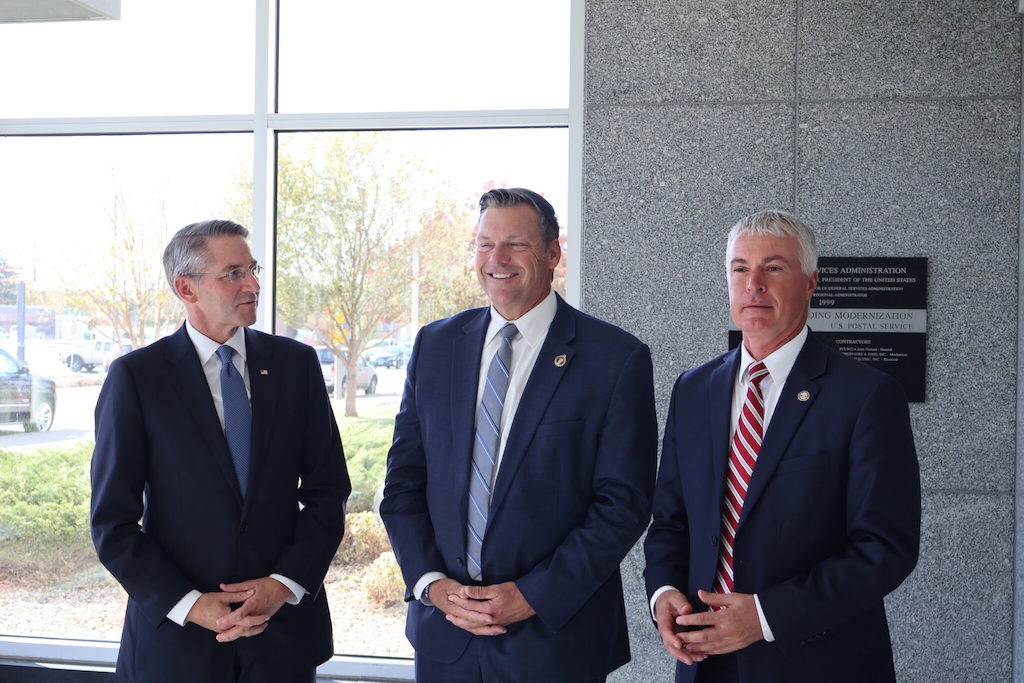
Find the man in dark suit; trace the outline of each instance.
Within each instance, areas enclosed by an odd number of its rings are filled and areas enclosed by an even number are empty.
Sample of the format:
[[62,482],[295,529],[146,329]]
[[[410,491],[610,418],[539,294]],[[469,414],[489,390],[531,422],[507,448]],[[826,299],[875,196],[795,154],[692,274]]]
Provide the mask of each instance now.
[[656,430],[650,350],[627,332],[571,308],[550,287],[560,256],[557,219],[549,203],[531,190],[501,188],[483,194],[476,238],[476,271],[492,305],[424,326],[416,340],[390,454],[381,513],[410,592],[406,632],[415,649],[417,681],[437,683],[598,681],[630,659],[619,564],[647,525],[656,466]]
[[919,556],[920,490],[916,453],[903,391],[891,377],[830,349],[808,335],[806,324],[810,297],[817,283],[815,238],[809,228],[789,213],[770,211],[746,217],[730,231],[726,260],[731,315],[744,336],[740,347],[680,376],[675,386],[668,415],[652,521],[645,544],[645,577],[653,614],[666,650],[678,660],[675,680],[765,682],[894,680],[894,667],[883,599],[910,574]]
[[187,225],[174,236],[163,254],[167,278],[186,310],[187,322],[175,333],[112,363],[96,407],[96,446],[92,463],[92,536],[100,559],[129,595],[117,668],[118,675],[137,682],[313,681],[316,666],[333,655],[331,622],[322,581],[344,531],[344,505],[351,489],[339,436],[314,350],[304,344],[246,329],[255,322],[260,270],[246,243],[247,229],[226,220]]

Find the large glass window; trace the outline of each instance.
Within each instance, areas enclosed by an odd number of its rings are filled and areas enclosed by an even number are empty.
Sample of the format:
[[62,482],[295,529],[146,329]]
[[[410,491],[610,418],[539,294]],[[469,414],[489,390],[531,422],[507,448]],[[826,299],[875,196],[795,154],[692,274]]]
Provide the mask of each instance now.
[[[126,596],[95,558],[88,527],[89,466],[93,445],[93,410],[110,361],[173,331],[182,321],[182,309],[166,283],[159,257],[171,233],[187,223],[211,216],[231,217],[229,201],[239,187],[251,184],[252,134],[210,134],[84,137],[0,138],[0,214],[4,233],[0,245],[0,386],[0,611],[6,634],[118,640]],[[24,304],[24,316],[17,314],[19,294]]]
[[547,108],[566,108],[569,100],[569,29],[570,3],[563,0],[523,0],[510,4],[472,0],[361,2],[338,2],[334,0],[310,0],[282,3],[280,23],[280,107],[283,112],[319,112],[461,110]]
[[253,5],[248,0],[177,0],[173,2],[148,2],[124,0],[119,21],[20,23],[0,25],[0,93],[0,118],[216,114],[234,114],[251,110],[253,98]]
[[[118,641],[126,596],[95,558],[87,530],[94,405],[111,360],[175,330],[184,314],[163,277],[159,256],[171,233],[188,223],[214,217],[235,219],[253,228],[254,255],[268,267],[261,327],[316,346],[343,440],[353,485],[347,532],[326,580],[339,655],[412,656],[404,632],[403,585],[376,509],[412,341],[420,325],[485,302],[472,270],[471,241],[479,194],[493,186],[524,186],[542,192],[557,209],[564,229],[573,230],[568,178],[569,3],[531,1],[515,8],[456,0],[436,3],[403,2],[123,0],[120,21],[0,25],[0,194],[0,615],[0,635]],[[266,71],[284,114],[256,97]],[[556,273],[556,288],[565,293],[565,261]],[[261,35],[262,17],[281,20]]]

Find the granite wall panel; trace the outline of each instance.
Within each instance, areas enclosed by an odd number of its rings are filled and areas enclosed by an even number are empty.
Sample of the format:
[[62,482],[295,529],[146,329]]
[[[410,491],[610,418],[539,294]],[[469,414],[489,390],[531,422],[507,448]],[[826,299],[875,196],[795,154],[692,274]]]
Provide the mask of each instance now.
[[[793,195],[793,110],[791,105],[725,106],[661,106],[597,108],[588,115],[584,165],[587,169],[585,196],[587,219],[583,238],[584,308],[635,333],[651,346],[655,361],[659,403],[664,404],[677,374],[727,350],[728,311],[724,264],[725,237],[730,227],[753,207],[773,206],[790,209]],[[720,136],[723,125],[733,134]]]
[[[668,392],[678,373],[723,352],[728,323],[722,253],[725,232],[739,217],[769,207],[794,210],[815,228],[826,256],[925,256],[929,258],[928,400],[910,407],[925,487],[922,553],[916,573],[887,600],[900,681],[1010,680],[1013,669],[1014,577],[1017,440],[1018,252],[1020,212],[1021,22],[1015,0],[976,2],[944,0],[710,0],[656,0],[641,4],[612,0],[586,0],[586,31],[582,301],[584,309],[633,331],[652,346],[660,414],[667,409]],[[611,677],[616,682],[670,680],[672,665],[650,623],[642,586],[643,555],[638,548],[622,563],[635,660]]]
[[886,600],[899,681],[949,681],[1010,681],[1012,677],[1014,516],[1012,495],[933,492],[925,497],[922,512],[921,558],[915,571],[905,583]]
[[1020,33],[1016,2],[1009,0],[985,2],[959,2],[941,0],[799,0],[799,95],[801,99],[842,98],[984,97],[1019,97],[1020,61]]
[[1015,394],[1016,346],[1017,229],[1019,202],[1019,104],[1012,100],[958,100],[933,102],[901,101],[808,104],[801,107],[798,128],[799,154],[797,211],[817,230],[822,254],[838,256],[924,256],[929,258],[929,305],[927,402],[912,405],[924,489],[1013,490],[1015,438]]
[[607,104],[782,99],[792,99],[794,91],[796,0],[763,3],[731,0],[705,0],[701,2],[634,2],[627,0],[587,2],[586,78],[588,106]]

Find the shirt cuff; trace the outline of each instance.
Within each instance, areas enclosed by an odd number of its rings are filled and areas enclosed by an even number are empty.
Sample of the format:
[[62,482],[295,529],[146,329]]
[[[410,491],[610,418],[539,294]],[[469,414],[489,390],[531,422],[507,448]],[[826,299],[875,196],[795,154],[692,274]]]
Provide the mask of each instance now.
[[421,598],[423,591],[428,585],[434,581],[447,578],[447,575],[441,572],[427,572],[416,583],[413,590],[413,598],[417,600]]
[[287,604],[295,605],[299,603],[304,595],[308,593],[301,585],[282,575],[278,574],[270,574],[270,577],[277,580],[288,588],[293,594],[292,598],[286,600]]
[[181,599],[166,615],[168,619],[176,623],[180,626],[184,626],[189,612],[193,606],[202,595],[198,590],[192,590]]
[[764,614],[757,594],[753,595],[757,612],[759,619],[763,637],[766,642],[774,642],[775,639]]
[[656,590],[652,596],[649,603],[651,615],[652,619],[656,622],[655,610],[655,606],[658,598],[664,593],[671,590],[679,591],[673,586],[669,585],[665,585]]

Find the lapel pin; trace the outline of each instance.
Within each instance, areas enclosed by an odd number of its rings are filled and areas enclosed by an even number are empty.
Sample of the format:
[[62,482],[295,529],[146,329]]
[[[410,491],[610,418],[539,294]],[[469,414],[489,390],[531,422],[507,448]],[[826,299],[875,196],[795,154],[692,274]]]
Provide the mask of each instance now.
[[269,375],[269,371],[266,369],[261,369],[260,372],[261,375]]
[[801,390],[797,395],[798,400],[802,402],[808,401],[810,397],[810,392],[806,390]]
[[554,365],[560,368],[564,366],[567,362],[567,358],[566,354],[560,354],[554,358]]

